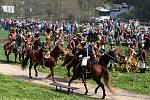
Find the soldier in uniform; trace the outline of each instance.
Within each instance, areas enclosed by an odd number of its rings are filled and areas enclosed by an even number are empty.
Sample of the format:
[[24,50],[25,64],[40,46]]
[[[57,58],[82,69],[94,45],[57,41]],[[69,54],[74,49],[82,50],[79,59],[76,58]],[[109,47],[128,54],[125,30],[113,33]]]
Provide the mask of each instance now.
[[146,67],[147,54],[145,50],[144,49],[144,44],[141,44],[139,47],[139,53],[135,56],[138,57],[139,57],[139,61],[140,73],[145,73]]
[[91,68],[92,64],[96,63],[96,55],[92,44],[84,42],[85,43],[81,42],[82,47],[80,51],[79,49],[79,52],[76,53],[76,56],[79,56],[82,60],[81,61],[81,65],[80,65],[85,73],[86,74],[91,72]]
[[[110,70],[111,68],[114,72],[115,70],[116,62],[114,60],[110,60]],[[115,52],[116,51],[115,44],[114,42],[111,42],[109,51]]]
[[10,29],[10,34],[8,35],[9,41],[9,45],[5,48],[7,49],[13,47],[13,49],[16,43],[16,41],[17,35],[15,29]]
[[35,33],[35,39],[33,43],[33,47],[35,47],[32,49],[37,50],[40,46],[41,48],[41,44],[40,35],[39,33]]
[[10,32],[9,36],[8,37],[10,41],[11,42],[12,42],[16,41],[17,33],[16,35],[15,29],[11,29]]
[[128,58],[129,56],[128,61],[130,61],[133,57],[134,59],[134,57],[136,53],[134,47],[135,46],[131,43],[128,49]]
[[33,42],[33,40],[32,33],[30,31],[26,37],[26,40],[25,40],[29,48],[30,48]]

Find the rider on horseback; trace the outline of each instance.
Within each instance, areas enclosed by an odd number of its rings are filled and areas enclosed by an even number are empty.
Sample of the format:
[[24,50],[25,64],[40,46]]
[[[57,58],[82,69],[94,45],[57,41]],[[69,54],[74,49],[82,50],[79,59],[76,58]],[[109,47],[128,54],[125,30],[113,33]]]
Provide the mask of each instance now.
[[43,57],[47,58],[50,58],[50,51],[51,49],[50,42],[49,38],[45,38],[47,39],[42,43],[42,48],[47,52],[43,55],[46,55]]
[[17,36],[15,29],[11,28],[13,29],[10,29],[10,33],[8,37],[9,39],[9,45],[5,48],[7,49],[12,48],[12,50],[15,45],[16,40]]
[[41,47],[41,46],[40,33],[35,33],[35,39],[33,43],[33,47],[35,47],[32,49],[36,50],[40,49],[38,48]]
[[16,33],[15,29],[11,29],[10,32],[9,36],[8,37],[12,43],[13,42],[16,41],[17,34]]
[[25,40],[29,48],[30,48],[33,42],[33,40],[32,33],[30,31],[26,37],[26,40]]
[[82,49],[76,53],[76,56],[79,56],[79,58],[82,58],[81,65],[80,65],[85,73],[91,72],[91,65],[97,62],[94,60],[96,59],[94,49],[93,50],[93,45],[91,43],[81,42],[81,45],[83,45]]

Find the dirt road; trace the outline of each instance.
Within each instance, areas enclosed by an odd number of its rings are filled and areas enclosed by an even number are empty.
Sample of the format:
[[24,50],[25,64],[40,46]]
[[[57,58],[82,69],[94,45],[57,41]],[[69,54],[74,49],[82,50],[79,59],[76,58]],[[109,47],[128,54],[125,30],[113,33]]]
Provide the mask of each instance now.
[[[48,85],[53,82],[52,81],[48,79],[44,78],[48,75],[47,74],[39,73],[39,77],[37,78],[29,79],[28,76],[28,69],[23,71],[19,65],[12,65],[3,63],[3,65],[1,62],[0,67],[0,74],[9,75],[15,76],[18,79],[27,81],[35,83],[49,86],[54,88],[55,87]],[[106,100],[150,100],[150,96],[143,95],[135,93],[130,92],[123,90],[119,89],[115,89],[115,95],[111,94],[108,90],[106,90],[107,96],[106,95]],[[99,99],[99,97],[100,99],[102,95],[102,91],[100,88],[97,94],[94,94],[94,90],[96,86],[97,85],[89,84],[88,85],[89,92],[87,96]],[[85,90],[83,84],[79,81],[74,81],[73,84],[70,85],[73,86],[80,88],[80,89],[74,91],[75,93],[80,94],[84,94]],[[56,77],[56,81],[59,83],[67,85],[68,81],[68,79],[64,78]],[[34,76],[34,72],[33,70],[32,76]]]

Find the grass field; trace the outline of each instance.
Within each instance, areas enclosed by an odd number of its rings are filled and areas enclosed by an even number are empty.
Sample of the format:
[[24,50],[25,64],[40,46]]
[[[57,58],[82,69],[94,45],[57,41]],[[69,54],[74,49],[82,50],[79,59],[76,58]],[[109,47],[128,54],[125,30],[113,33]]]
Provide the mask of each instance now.
[[57,92],[54,90],[48,87],[40,85],[30,83],[22,81],[19,81],[14,78],[15,77],[0,75],[0,100],[91,100],[93,99],[84,96],[74,95],[72,94],[68,95],[64,93]]
[[[150,71],[146,71],[146,73],[145,74],[137,73],[123,73],[118,70],[119,71],[113,72],[110,71],[110,73],[111,79],[114,87],[121,88],[127,90],[134,91],[136,92],[150,95]],[[55,75],[57,76],[66,77],[65,73],[66,74],[67,73],[66,68],[60,67],[60,66],[62,62],[60,62],[60,60],[55,68]],[[6,57],[5,57],[3,49],[0,49],[0,60],[5,61],[6,59]],[[147,51],[148,55],[148,59],[147,64],[149,67],[150,63],[150,51]],[[40,67],[39,71],[46,73],[49,73],[49,69],[41,69]],[[123,51],[127,51],[127,47],[122,47],[118,46],[117,48],[121,48]],[[7,38],[7,35],[0,34],[0,38]],[[11,61],[14,61],[14,57],[15,56],[11,55]],[[0,48],[4,47],[3,46],[2,42],[0,45]],[[90,83],[92,82],[93,84],[93,81],[90,81]]]

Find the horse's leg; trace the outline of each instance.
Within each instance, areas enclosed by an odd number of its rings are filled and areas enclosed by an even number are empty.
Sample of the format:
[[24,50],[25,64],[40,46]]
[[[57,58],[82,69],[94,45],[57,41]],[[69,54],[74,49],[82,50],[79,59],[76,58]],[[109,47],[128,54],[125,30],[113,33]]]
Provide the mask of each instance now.
[[7,58],[7,62],[9,62],[9,58],[6,50],[5,53],[5,54]]
[[70,74],[71,64],[70,64],[66,66],[68,73],[68,77],[70,77]]
[[32,78],[31,74],[31,70],[33,65],[32,60],[30,59],[29,72],[29,78]]
[[98,85],[95,90],[95,94],[96,94],[100,86],[101,85]]
[[11,52],[10,51],[7,55],[7,62],[9,62],[9,56]]
[[85,80],[84,75],[82,75],[82,80],[84,84],[84,86],[86,90],[85,95],[87,95],[88,91],[86,84],[86,78]]
[[48,78],[52,76],[52,79],[55,84],[54,73],[54,66],[51,66],[50,68],[51,74],[50,74],[46,77]]
[[22,62],[24,60],[20,58],[22,57],[20,56],[22,56],[20,52],[19,55],[19,61]]
[[105,91],[104,84],[101,84],[103,83],[99,80],[98,80],[95,82],[99,85],[98,86],[95,90],[95,93],[97,93],[99,87],[101,87],[103,91],[103,94],[102,99],[104,99],[106,95]]
[[38,73],[36,67],[38,66],[37,62],[36,64],[34,64],[35,76],[38,77]]
[[18,53],[15,53],[15,64],[16,62]]
[[[74,75],[69,81],[68,86],[70,87],[71,83],[73,80],[77,79]],[[70,91],[70,89],[69,87],[68,89],[68,95]]]

